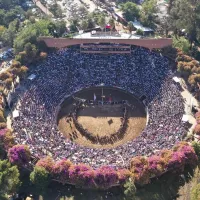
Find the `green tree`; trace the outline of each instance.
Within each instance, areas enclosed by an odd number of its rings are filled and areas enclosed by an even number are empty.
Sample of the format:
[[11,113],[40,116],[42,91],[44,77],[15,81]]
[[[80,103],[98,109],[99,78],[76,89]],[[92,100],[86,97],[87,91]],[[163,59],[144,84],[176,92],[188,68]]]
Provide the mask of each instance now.
[[88,27],[87,28],[91,29],[92,28],[96,27],[95,26],[93,19],[90,17],[89,16],[87,22],[88,20]]
[[121,4],[121,9],[123,13],[123,17],[128,21],[134,21],[135,19],[139,19],[140,15],[140,11],[137,5],[137,4],[131,2],[127,2],[123,4]]
[[19,178],[20,175],[17,167],[16,166],[12,166],[10,162],[7,160],[0,160],[0,195],[4,196],[4,195],[8,194],[15,193],[20,185],[21,184]]
[[73,32],[77,32],[78,31],[77,27],[78,25],[78,21],[77,20],[73,20],[70,25],[70,31]]
[[6,30],[7,29],[3,26],[0,26],[0,39],[2,40],[3,39],[2,36],[3,34]]
[[34,184],[37,190],[38,194],[44,194],[46,190],[50,180],[48,171],[45,168],[37,166],[35,167],[34,168],[33,172],[31,172],[30,177],[31,182]]
[[0,0],[0,7],[4,9],[9,9],[10,5],[11,7],[12,1],[10,0]]
[[143,30],[139,29],[137,29],[136,34],[139,35],[144,35],[144,34]]
[[24,49],[27,55],[28,59],[33,58],[35,58],[37,53],[37,49],[35,45],[30,43],[30,42],[26,44],[25,45]]
[[56,3],[55,3],[51,5],[49,10],[50,10],[55,17],[60,18],[62,17],[62,10],[60,5]]
[[157,0],[145,0],[145,1],[142,5],[141,11],[140,14],[140,18],[143,25],[153,28],[155,27],[155,23],[157,10]]
[[101,28],[103,30],[105,26],[106,20],[105,22],[105,18],[106,17],[102,16],[98,19],[98,24]]
[[88,15],[88,11],[84,6],[80,6],[78,10],[78,15],[79,13],[80,18],[84,18]]
[[128,23],[127,27],[130,33],[133,31],[134,31],[135,28],[134,27],[132,22],[128,22]]
[[17,6],[13,8],[14,9],[9,10],[5,13],[4,20],[5,25],[7,25],[11,22],[15,20],[15,19],[22,18],[24,17],[24,13],[25,13],[21,7]]
[[190,48],[190,44],[188,40],[184,37],[173,37],[173,47],[181,49],[184,53],[189,53]]
[[115,27],[115,20],[112,18],[110,18],[109,21],[111,32]]
[[181,30],[185,29],[185,33],[186,32],[191,45],[190,45],[191,47],[193,42],[198,42],[197,39],[199,38],[200,34],[200,1],[198,0],[177,0],[172,3],[171,11],[170,9],[169,16],[170,16],[169,19],[171,31],[172,29],[177,36],[180,32],[181,34]]
[[13,42],[19,28],[19,20],[15,19],[17,20],[15,20],[9,24],[8,30],[7,28],[2,34],[2,39],[4,44],[10,46],[14,45],[13,44]]
[[198,142],[193,142],[192,145],[196,154],[198,156],[199,162],[200,160],[200,143]]
[[59,37],[61,37],[66,31],[66,22],[64,21],[58,21],[55,25],[56,30],[58,38]]
[[[6,25],[4,21],[5,14],[5,10],[4,9],[0,9],[0,25],[1,25],[5,26]],[[0,7],[1,7],[1,6],[0,5]]]
[[49,36],[53,34],[54,33],[50,33],[49,26],[52,22],[48,20],[39,20],[39,21],[33,24],[30,24],[28,25],[20,31],[14,41],[14,51],[16,54],[20,52],[24,51],[24,48],[27,43],[30,43],[36,45],[38,44],[37,39],[40,36]]
[[128,180],[124,185],[125,191],[124,189],[124,193],[126,197],[126,199],[134,200],[135,198],[136,192],[136,188],[134,183],[133,180]]
[[80,26],[82,30],[86,30],[88,27],[88,20],[83,20],[80,25]]

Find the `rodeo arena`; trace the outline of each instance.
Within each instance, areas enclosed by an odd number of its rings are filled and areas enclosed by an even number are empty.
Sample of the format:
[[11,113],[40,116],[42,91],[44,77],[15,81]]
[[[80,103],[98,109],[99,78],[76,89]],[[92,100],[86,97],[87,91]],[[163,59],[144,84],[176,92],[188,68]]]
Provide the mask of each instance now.
[[187,121],[186,105],[187,101],[182,95],[183,89],[170,64],[168,59],[156,50],[172,45],[172,39],[123,39],[115,36],[111,38],[95,37],[86,39],[82,38],[59,38],[41,37],[48,47],[57,48],[53,53],[49,53],[47,59],[36,66],[30,69],[30,74],[27,79],[23,80],[13,93],[17,97],[17,102],[9,101],[13,108],[13,115],[11,119],[11,124],[16,144],[28,144],[32,155],[37,160],[44,157],[49,156],[56,160],[67,158],[74,164],[83,163],[89,165],[95,169],[99,167],[107,165],[116,169],[129,167],[131,158],[140,155],[150,156],[163,149],[171,149],[178,141],[183,141],[192,125]]

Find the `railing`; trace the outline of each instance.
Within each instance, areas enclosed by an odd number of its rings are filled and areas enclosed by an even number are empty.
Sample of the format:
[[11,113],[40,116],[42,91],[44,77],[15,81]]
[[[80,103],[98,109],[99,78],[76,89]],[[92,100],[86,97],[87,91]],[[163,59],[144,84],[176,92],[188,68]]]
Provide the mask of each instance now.
[[108,32],[98,31],[99,32],[93,31],[91,33],[91,37],[94,36],[94,37],[99,36],[110,36],[117,37],[121,37],[121,33],[120,35],[118,32],[111,32],[113,31]]

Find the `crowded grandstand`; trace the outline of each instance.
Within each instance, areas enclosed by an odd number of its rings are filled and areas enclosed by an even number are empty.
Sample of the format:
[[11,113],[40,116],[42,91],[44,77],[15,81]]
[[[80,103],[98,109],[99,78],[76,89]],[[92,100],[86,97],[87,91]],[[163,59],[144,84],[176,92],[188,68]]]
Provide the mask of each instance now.
[[[13,118],[12,123],[13,132],[16,144],[28,144],[28,145],[33,156],[39,159],[49,155],[55,160],[67,158],[75,164],[84,163],[96,168],[107,165],[117,168],[128,168],[131,158],[135,156],[142,155],[149,156],[155,154],[162,149],[171,149],[178,142],[182,140],[186,136],[188,128],[182,120],[184,113],[184,100],[181,94],[182,89],[178,83],[174,82],[173,78],[174,74],[169,63],[168,59],[161,54],[142,47],[131,46],[128,53],[120,54],[122,53],[86,53],[80,51],[80,46],[74,46],[68,48],[62,49],[48,55],[47,59],[31,70],[31,74],[34,74],[34,78],[24,80],[21,84],[22,91],[15,90],[19,96],[18,101],[15,106],[19,113],[19,117]],[[57,126],[57,116],[60,106],[64,99],[85,88],[96,87],[96,86],[115,87],[128,92],[137,98],[142,99],[148,113],[148,122],[145,128],[137,138],[114,148],[93,148],[79,145],[63,136]],[[118,44],[114,46],[114,51],[127,51],[127,46]],[[88,44],[83,51],[94,50],[94,45]]]

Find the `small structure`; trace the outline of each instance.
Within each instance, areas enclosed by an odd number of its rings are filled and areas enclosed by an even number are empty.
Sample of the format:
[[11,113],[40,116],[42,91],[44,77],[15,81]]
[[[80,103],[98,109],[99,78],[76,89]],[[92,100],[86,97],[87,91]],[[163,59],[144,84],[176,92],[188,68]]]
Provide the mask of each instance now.
[[34,74],[32,74],[27,78],[32,81],[32,80],[36,78],[36,75]]
[[143,31],[144,32],[144,36],[151,35],[155,34],[154,33],[153,29],[152,29],[148,27],[144,27],[139,21],[135,20],[136,21],[132,22],[133,26],[138,30],[139,29]]

